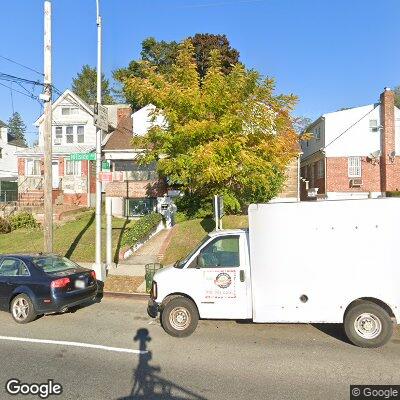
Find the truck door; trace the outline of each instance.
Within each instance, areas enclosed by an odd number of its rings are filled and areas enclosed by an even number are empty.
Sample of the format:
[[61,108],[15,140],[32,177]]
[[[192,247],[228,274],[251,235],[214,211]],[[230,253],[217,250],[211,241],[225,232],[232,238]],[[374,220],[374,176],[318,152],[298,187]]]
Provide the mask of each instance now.
[[252,317],[251,306],[251,296],[250,271],[248,257],[246,235],[230,235],[221,236],[215,237],[202,248],[200,250],[191,267],[196,268],[197,282],[196,295],[200,310],[201,317],[210,318],[244,319]]

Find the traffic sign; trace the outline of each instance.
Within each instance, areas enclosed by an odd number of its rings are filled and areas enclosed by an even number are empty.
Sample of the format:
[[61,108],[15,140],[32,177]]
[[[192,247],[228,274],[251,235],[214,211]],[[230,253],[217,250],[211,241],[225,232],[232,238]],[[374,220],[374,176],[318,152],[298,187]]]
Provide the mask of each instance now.
[[92,161],[96,160],[96,154],[94,153],[71,153],[70,156],[69,160],[71,161],[75,161],[88,160]]
[[113,180],[113,176],[112,172],[100,172],[100,173],[99,177],[101,182],[112,182]]
[[110,162],[107,160],[103,160],[102,162],[102,166],[101,166],[102,171],[106,172],[110,172]]
[[107,107],[104,106],[98,103],[96,103],[94,107],[94,124],[97,128],[107,132],[108,130],[108,112]]

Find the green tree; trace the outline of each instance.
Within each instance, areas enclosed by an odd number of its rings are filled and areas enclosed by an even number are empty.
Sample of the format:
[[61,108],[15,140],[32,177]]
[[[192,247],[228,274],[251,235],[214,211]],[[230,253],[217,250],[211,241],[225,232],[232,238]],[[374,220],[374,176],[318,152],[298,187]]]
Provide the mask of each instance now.
[[395,106],[399,108],[400,108],[400,86],[398,86],[394,88],[395,98]]
[[195,55],[197,70],[201,79],[205,77],[208,69],[210,66],[210,55],[212,50],[218,50],[220,54],[221,68],[222,73],[226,75],[232,70],[233,66],[239,62],[239,51],[231,47],[230,43],[226,35],[214,34],[202,34],[198,33],[188,39],[193,43],[195,51]]
[[257,71],[247,71],[241,63],[236,64],[228,74],[224,76],[220,52],[211,50],[208,70],[201,85],[195,57],[195,49],[189,39],[179,46],[177,58],[170,74],[163,74],[148,64],[143,64],[143,77],[129,77],[124,80],[125,90],[128,96],[134,93],[142,104],[153,103],[157,108],[153,117],[161,113],[168,122],[162,126],[154,126],[145,137],[134,139],[134,147],[143,146],[149,150],[142,159],[145,164],[156,160],[160,174],[167,176],[171,185],[178,185],[184,193],[181,203],[189,215],[198,214],[198,210],[211,211],[211,195],[219,194],[224,196],[225,206],[229,212],[241,212],[251,202],[266,202],[278,194],[284,182],[286,166],[296,154],[297,136],[293,128],[290,114],[297,100],[293,95],[274,95],[274,79],[261,79]]
[[12,136],[17,140],[18,140],[25,145],[27,145],[25,134],[26,132],[26,126],[22,119],[21,115],[17,112],[14,112],[9,119],[7,123],[8,127],[8,133]]
[[[153,37],[149,37],[142,42],[141,60],[132,60],[127,68],[121,68],[114,71],[113,76],[118,82],[123,83],[126,78],[133,77],[138,77],[143,78],[145,73],[144,71],[149,65],[155,68],[157,72],[164,74],[171,73],[172,68],[176,61],[178,53],[178,43],[174,41],[169,42],[165,41],[158,41]],[[219,50],[221,59],[221,70],[223,74],[228,74],[231,70],[233,65],[239,62],[239,52],[235,49],[231,47],[229,41],[225,35],[207,34],[196,34],[188,39],[193,44],[194,48],[196,67],[200,77],[199,84],[206,74],[209,64],[210,52],[213,50]],[[127,101],[132,105],[133,109],[137,109],[146,105],[140,102],[134,92],[126,93],[122,87],[122,91]]]
[[[81,72],[78,72],[76,77],[72,81],[72,91],[76,94],[83,100],[87,103],[91,105],[96,103],[97,93],[97,74],[96,69],[91,67],[88,65],[83,65]],[[115,102],[111,92],[109,80],[105,78],[104,74],[102,74],[102,104],[114,104]]]

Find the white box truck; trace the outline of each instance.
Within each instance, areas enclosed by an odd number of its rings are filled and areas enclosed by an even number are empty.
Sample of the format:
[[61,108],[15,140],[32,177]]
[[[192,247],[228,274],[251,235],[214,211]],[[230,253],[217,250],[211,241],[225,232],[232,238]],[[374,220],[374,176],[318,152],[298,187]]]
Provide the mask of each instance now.
[[400,264],[396,257],[400,226],[400,199],[389,198],[385,199],[348,200],[292,203],[253,204],[248,209],[249,230],[221,230],[210,233],[185,259],[177,261],[174,266],[162,269],[155,274],[148,309],[149,316],[156,317],[160,313],[161,324],[167,333],[179,337],[188,336],[195,330],[199,318],[206,319],[251,319],[256,323],[343,323],[347,336],[352,343],[364,347],[377,347],[386,343],[391,337],[394,323],[400,322]]

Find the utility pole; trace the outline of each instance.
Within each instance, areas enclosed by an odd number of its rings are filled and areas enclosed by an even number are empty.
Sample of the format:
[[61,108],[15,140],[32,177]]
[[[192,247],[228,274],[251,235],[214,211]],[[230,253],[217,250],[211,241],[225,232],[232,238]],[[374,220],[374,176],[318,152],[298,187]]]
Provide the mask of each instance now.
[[40,96],[44,102],[44,129],[43,133],[44,145],[44,250],[47,254],[53,251],[53,216],[52,193],[52,52],[51,29],[51,1],[47,0],[44,3],[44,93]]
[[[95,267],[97,278],[100,280],[104,280],[104,275],[101,254],[102,239],[101,234],[102,200],[102,184],[100,180],[101,170],[101,152],[102,130],[97,128],[96,135],[96,205],[95,209],[96,221],[95,250]],[[101,21],[99,0],[96,0],[97,22],[97,103],[101,105],[102,99],[101,87],[102,69],[102,25]]]

